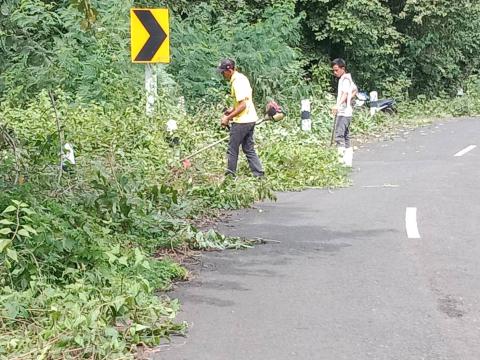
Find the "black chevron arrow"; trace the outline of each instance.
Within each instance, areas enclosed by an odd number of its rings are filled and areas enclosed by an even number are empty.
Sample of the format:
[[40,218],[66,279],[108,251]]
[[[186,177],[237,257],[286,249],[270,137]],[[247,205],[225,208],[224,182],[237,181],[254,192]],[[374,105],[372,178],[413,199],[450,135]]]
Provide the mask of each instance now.
[[167,37],[167,35],[155,18],[149,10],[134,10],[135,14],[143,25],[150,35],[149,39],[147,41],[135,59],[135,61],[151,61],[154,56]]

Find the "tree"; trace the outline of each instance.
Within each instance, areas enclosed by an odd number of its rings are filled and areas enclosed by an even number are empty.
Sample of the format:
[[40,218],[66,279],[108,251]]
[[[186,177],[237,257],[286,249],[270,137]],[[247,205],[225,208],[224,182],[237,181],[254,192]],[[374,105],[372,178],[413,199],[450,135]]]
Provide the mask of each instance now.
[[423,93],[430,93],[437,94],[442,91],[456,91],[456,87],[469,76],[473,73],[478,71],[480,51],[480,4],[476,1],[467,0],[462,2],[453,2],[446,0],[429,0],[421,1],[407,0],[403,9],[398,15],[396,26],[406,37],[405,45],[403,51],[404,63],[412,82],[412,94]]

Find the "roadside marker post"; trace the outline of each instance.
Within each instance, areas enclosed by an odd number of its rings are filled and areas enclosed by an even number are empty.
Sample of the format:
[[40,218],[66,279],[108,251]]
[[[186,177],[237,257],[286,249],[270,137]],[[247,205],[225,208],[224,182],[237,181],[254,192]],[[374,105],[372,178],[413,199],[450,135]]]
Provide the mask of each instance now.
[[301,129],[306,132],[310,132],[311,130],[311,104],[309,99],[305,99],[301,100]]
[[145,70],[146,112],[147,116],[153,115],[155,107],[155,103],[158,97],[157,86],[158,83],[156,63],[170,63],[170,42],[169,13],[168,9],[164,8],[153,9],[135,8],[130,9],[131,55],[132,63],[136,63],[145,64]]

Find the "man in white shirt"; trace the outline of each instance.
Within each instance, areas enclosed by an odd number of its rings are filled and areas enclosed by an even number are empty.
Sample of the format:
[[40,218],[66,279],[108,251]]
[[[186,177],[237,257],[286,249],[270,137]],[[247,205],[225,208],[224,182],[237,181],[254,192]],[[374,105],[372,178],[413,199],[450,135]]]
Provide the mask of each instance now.
[[346,166],[351,167],[353,160],[353,149],[350,145],[349,127],[351,122],[353,113],[352,100],[355,96],[357,92],[357,88],[350,74],[346,72],[346,64],[344,60],[340,58],[338,58],[332,61],[332,69],[335,77],[339,78],[337,100],[335,105],[332,109],[333,116],[336,116],[335,139],[337,147],[341,160]]
[[219,63],[218,70],[231,85],[231,94],[234,102],[234,106],[225,112],[221,120],[221,124],[224,128],[230,126],[230,137],[228,151],[228,164],[226,173],[235,176],[237,166],[240,144],[247,158],[250,169],[255,177],[262,177],[264,173],[261,163],[255,151],[253,138],[255,125],[258,118],[253,102],[252,91],[248,77],[235,70],[235,62],[230,59],[224,59]]

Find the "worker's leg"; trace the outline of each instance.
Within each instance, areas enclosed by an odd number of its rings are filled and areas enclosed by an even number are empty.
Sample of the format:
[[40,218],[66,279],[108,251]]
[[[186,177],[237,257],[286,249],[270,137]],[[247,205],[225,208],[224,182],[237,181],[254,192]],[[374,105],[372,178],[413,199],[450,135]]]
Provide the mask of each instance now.
[[260,160],[255,150],[254,143],[254,136],[255,122],[250,124],[244,124],[247,131],[244,138],[242,142],[242,149],[246,156],[248,161],[249,166],[254,176],[259,177],[263,176],[264,174],[263,168]]
[[343,116],[338,116],[338,114],[335,123],[336,124],[335,131],[335,140],[337,148],[339,162],[343,164],[343,158],[345,150],[345,138],[346,122],[346,118]]
[[353,117],[347,117],[346,120],[346,126],[344,135],[345,141],[345,149],[343,159],[343,163],[348,167],[352,167],[353,161],[353,148],[351,147],[350,140],[350,131],[349,129],[352,118]]
[[345,148],[350,148],[350,130],[349,130],[352,118],[353,117],[344,117],[345,121],[344,136],[344,140]]
[[337,147],[340,147],[345,148],[346,146],[346,141],[345,134],[348,128],[348,118],[344,116],[337,116],[336,123],[335,136],[335,140]]
[[244,130],[241,125],[242,124],[238,124],[232,123],[230,130],[230,136],[227,154],[228,158],[228,163],[227,167],[226,174],[230,174],[235,176],[236,172],[240,145],[242,142],[245,135]]

